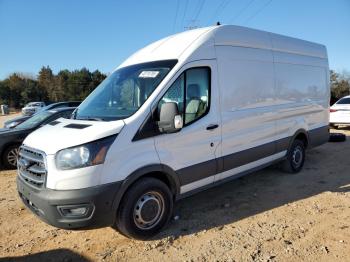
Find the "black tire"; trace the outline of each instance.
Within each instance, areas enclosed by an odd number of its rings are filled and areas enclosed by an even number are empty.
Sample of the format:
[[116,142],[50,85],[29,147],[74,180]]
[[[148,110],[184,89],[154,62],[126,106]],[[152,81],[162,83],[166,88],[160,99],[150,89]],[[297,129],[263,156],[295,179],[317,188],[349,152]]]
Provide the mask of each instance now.
[[15,169],[17,166],[17,159],[18,155],[19,145],[11,145],[4,150],[2,156],[2,164],[4,168],[9,169]]
[[[154,178],[142,178],[129,188],[123,197],[117,213],[116,223],[113,227],[119,231],[125,236],[141,240],[145,240],[154,236],[167,224],[171,217],[173,209],[173,198],[170,190],[166,184],[159,180]],[[148,222],[154,220],[154,222],[147,223],[142,222]],[[151,220],[147,220],[148,217]]]
[[330,133],[329,138],[329,142],[342,142],[346,141],[346,135],[342,133]]
[[303,167],[305,159],[305,145],[303,141],[296,139],[292,144],[287,154],[287,156],[285,160],[281,163],[281,166],[282,170],[288,173],[296,173],[300,172]]

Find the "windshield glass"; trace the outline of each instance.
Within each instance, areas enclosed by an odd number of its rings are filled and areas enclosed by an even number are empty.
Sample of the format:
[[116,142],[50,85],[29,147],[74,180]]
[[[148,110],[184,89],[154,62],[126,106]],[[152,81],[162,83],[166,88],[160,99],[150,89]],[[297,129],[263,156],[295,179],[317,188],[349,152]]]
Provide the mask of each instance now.
[[50,111],[40,111],[40,112],[34,115],[22,123],[15,127],[15,128],[22,129],[28,129],[33,128],[40,124],[56,112]]
[[168,60],[139,64],[130,66],[119,69],[114,72],[97,87],[82,103],[75,112],[75,119],[81,119],[99,120],[108,121],[122,119],[129,117],[139,109],[177,62],[176,60]]

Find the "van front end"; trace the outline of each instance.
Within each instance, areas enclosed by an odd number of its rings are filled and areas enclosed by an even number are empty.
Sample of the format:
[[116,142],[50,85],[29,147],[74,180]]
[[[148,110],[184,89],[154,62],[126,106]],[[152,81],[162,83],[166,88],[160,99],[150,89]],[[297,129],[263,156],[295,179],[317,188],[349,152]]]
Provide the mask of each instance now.
[[[17,185],[19,195],[26,206],[45,222],[59,228],[68,229],[86,229],[113,226],[128,232],[130,236],[141,238],[154,234],[167,222],[171,215],[173,195],[169,188],[161,181],[151,179],[141,180],[134,184],[130,179],[136,179],[140,176],[139,169],[143,172],[159,172],[163,170],[157,153],[153,139],[142,139],[135,144],[134,137],[150,112],[151,95],[156,96],[155,90],[175,65],[177,60],[165,60],[131,65],[116,70],[97,87],[80,105],[73,113],[71,119],[59,119],[49,123],[27,136],[20,148],[17,164],[18,168]],[[124,229],[130,227],[130,220],[133,225],[133,231]],[[135,184],[139,191],[133,193]],[[146,192],[141,187],[148,186]],[[134,205],[133,210],[128,207]]]
[[19,175],[17,178],[17,186],[19,195],[26,206],[43,221],[53,226],[64,229],[93,228],[98,228],[112,225],[114,223],[115,211],[113,208],[113,200],[122,182],[118,182],[106,185],[102,185],[83,189],[69,190],[55,190],[43,187],[41,188],[30,184],[27,179]]
[[[54,123],[46,126],[29,135],[20,148],[17,164],[18,168],[17,185],[19,195],[26,206],[44,221],[56,227],[65,229],[84,228],[95,228],[113,225],[115,215],[115,210],[113,206],[113,200],[120,187],[121,181],[102,184],[101,179],[104,168],[104,162],[109,149],[116,139],[124,125],[123,121],[115,121],[112,128],[105,123],[60,119]],[[86,130],[84,136],[80,135],[82,126]]]

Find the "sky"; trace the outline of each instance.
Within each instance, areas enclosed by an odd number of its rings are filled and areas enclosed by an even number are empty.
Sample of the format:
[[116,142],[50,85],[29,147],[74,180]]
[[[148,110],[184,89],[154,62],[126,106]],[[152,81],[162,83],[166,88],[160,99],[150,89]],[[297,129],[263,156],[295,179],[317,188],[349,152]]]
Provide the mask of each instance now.
[[245,26],[325,44],[328,51],[330,68],[337,71],[350,70],[350,0],[187,0],[116,0],[112,1],[100,0],[0,0],[0,79],[4,79],[13,72],[20,72],[35,76],[42,66],[49,66],[56,73],[64,69],[74,70],[85,67],[92,71],[97,69],[105,73],[110,73],[124,60],[134,52],[152,42],[172,34],[181,32],[195,26],[203,27],[212,25],[219,21],[223,24],[232,24]]

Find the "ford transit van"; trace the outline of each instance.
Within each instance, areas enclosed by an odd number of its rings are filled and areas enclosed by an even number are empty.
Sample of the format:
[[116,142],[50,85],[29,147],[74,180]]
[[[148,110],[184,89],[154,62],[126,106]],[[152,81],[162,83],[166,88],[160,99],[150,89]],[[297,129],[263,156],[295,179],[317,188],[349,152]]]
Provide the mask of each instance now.
[[26,206],[43,220],[56,227],[70,229],[112,226],[126,236],[139,239],[145,239],[154,235],[169,221],[175,201],[179,199],[222,182],[239,177],[277,162],[288,172],[297,173],[303,168],[306,150],[322,144],[328,140],[329,104],[329,72],[326,48],[322,45],[275,34],[237,26],[223,25],[192,30],[170,36],[147,46],[134,54],[125,61],[85,99],[72,115],[72,119],[58,119],[30,134],[24,141],[19,153],[17,185],[19,194]]

